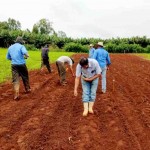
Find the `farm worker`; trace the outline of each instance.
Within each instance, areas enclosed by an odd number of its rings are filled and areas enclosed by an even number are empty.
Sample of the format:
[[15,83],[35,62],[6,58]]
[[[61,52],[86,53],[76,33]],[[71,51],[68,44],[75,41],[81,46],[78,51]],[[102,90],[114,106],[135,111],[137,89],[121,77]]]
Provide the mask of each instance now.
[[93,57],[95,59],[98,61],[100,68],[101,66],[102,72],[102,81],[101,79],[102,85],[102,93],[106,93],[106,70],[110,69],[109,68],[109,66],[111,63],[110,59],[109,54],[103,47],[103,42],[98,42],[97,45],[97,49],[96,49],[94,54]]
[[[69,68],[72,74],[72,76],[75,76],[73,70],[72,65],[74,64],[74,60],[71,58],[67,56],[61,56],[57,59],[56,64],[58,70],[59,78],[60,76],[60,81],[61,85],[66,85],[67,84],[66,79],[66,72],[68,69]],[[67,64],[68,67],[67,68],[65,67]]]
[[83,56],[79,62],[76,68],[76,76],[75,80],[74,95],[76,96],[78,95],[78,91],[77,90],[79,85],[80,77],[81,79],[82,87],[83,91],[82,96],[83,105],[84,107],[83,116],[87,116],[88,112],[93,114],[93,108],[96,97],[96,93],[98,85],[99,79],[101,73],[101,69],[98,63],[95,59],[88,58],[84,58]]
[[11,60],[11,66],[12,76],[12,80],[14,91],[14,100],[19,100],[19,87],[20,87],[19,85],[20,75],[21,77],[22,78],[26,93],[30,92],[31,91],[30,87],[29,80],[28,72],[25,60],[26,59],[29,57],[28,53],[24,45],[23,46],[24,42],[22,38],[23,37],[17,37],[16,42],[15,40],[15,44],[11,45],[8,49],[7,56],[6,56],[8,60]]
[[94,54],[95,49],[93,44],[88,45],[90,46],[89,53],[89,58],[92,58]]
[[49,50],[49,46],[47,43],[41,50],[41,70],[42,70],[44,65],[45,65],[49,73],[51,73],[51,68],[49,62],[49,58],[48,54]]

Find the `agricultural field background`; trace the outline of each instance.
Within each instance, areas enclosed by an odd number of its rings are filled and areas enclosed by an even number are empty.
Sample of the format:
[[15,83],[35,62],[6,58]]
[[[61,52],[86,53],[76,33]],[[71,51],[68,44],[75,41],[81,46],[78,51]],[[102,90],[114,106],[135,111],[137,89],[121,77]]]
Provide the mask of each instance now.
[[[11,61],[10,61],[6,59],[7,49],[0,48],[0,83],[1,83],[10,79],[11,77]],[[40,69],[41,61],[41,51],[28,51],[30,57],[26,60],[27,66],[29,71],[30,70]],[[70,56],[74,54],[73,52],[49,52],[50,63],[54,63],[58,57],[63,55],[68,56]]]
[[[11,68],[9,67],[11,67],[10,63],[12,63],[8,60],[6,58],[7,49],[1,48],[0,49],[0,83],[4,82],[10,79],[11,77]],[[41,51],[28,51],[29,55],[30,55],[29,59],[26,60],[27,66],[29,70],[32,70],[39,69],[41,64]],[[73,52],[56,52],[52,51],[52,52],[50,51],[49,55],[50,59],[50,63],[54,63],[58,57],[63,55],[68,56],[70,56],[74,54]],[[143,54],[136,54],[137,56],[142,57],[145,59],[149,59],[150,61],[150,54],[145,54],[141,53]]]

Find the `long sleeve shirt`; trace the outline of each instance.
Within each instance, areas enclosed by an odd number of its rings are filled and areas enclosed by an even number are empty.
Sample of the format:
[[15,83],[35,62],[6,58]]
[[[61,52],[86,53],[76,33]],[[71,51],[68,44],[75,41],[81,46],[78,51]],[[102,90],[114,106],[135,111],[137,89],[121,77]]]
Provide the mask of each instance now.
[[110,57],[109,58],[109,53],[103,48],[97,48],[99,49],[95,50],[93,57],[93,58],[97,60],[101,68],[107,67],[106,66],[111,64]]
[[41,55],[43,59],[49,59],[48,52],[49,52],[49,48],[46,47],[45,49],[45,47],[43,48],[42,49]]

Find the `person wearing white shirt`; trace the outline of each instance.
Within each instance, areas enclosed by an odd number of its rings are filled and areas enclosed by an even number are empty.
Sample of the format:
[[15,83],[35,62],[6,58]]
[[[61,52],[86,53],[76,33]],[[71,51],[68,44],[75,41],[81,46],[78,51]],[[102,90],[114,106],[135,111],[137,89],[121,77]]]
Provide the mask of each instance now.
[[78,91],[77,90],[79,85],[80,77],[81,79],[82,87],[83,91],[82,98],[84,109],[83,116],[87,116],[88,114],[88,112],[93,114],[94,113],[93,108],[96,97],[96,93],[98,85],[100,74],[101,76],[101,71],[102,71],[98,63],[95,59],[87,58],[82,57],[76,68],[76,76],[75,80],[74,95],[76,96],[78,95]]
[[65,66],[68,65],[69,65],[69,68],[72,74],[73,77],[74,75],[74,74],[72,66],[74,64],[74,60],[71,58],[67,56],[62,56],[58,58],[56,62],[56,67],[57,65],[58,72],[60,79],[61,86],[62,85],[66,85],[67,84],[66,79],[66,70],[67,70]]

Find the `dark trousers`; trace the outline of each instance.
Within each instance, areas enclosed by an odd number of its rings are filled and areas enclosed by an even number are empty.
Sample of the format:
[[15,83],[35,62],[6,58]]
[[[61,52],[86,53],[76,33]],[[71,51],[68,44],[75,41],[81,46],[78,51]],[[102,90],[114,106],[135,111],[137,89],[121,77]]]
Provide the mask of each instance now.
[[45,65],[47,69],[49,72],[50,73],[51,72],[51,68],[49,62],[49,58],[44,59],[46,58],[42,59],[41,68]]
[[58,70],[58,73],[60,77],[60,83],[63,83],[65,81],[66,77],[66,70],[64,65],[65,64],[59,61],[56,61],[56,65]]
[[25,89],[27,92],[30,88],[29,81],[29,77],[27,68],[25,64],[21,65],[13,65],[11,66],[12,70],[12,80],[13,84],[16,83],[14,84],[19,84],[19,82],[20,76],[21,76]]

